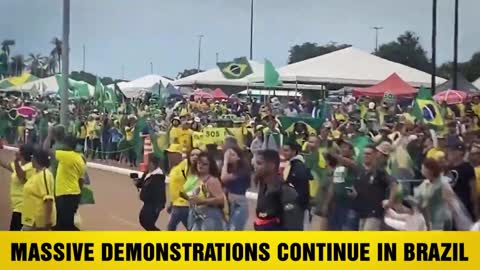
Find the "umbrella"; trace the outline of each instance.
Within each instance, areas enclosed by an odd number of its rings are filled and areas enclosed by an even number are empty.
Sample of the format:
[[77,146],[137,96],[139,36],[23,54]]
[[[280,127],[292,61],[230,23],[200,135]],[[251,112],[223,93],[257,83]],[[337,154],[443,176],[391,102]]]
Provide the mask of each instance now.
[[436,102],[445,102],[448,104],[456,104],[464,102],[467,99],[468,95],[466,92],[455,90],[448,90],[446,91],[440,92],[438,93],[433,97]]

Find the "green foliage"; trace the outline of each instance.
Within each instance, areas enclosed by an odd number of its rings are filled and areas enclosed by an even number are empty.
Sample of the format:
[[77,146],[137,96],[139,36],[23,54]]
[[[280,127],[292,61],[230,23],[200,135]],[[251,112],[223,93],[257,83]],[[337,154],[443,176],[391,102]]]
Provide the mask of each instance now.
[[[77,81],[82,81],[86,82],[91,85],[96,85],[97,81],[97,76],[91,73],[83,71],[74,71],[70,73],[70,78]],[[107,85],[121,81],[122,80],[114,80],[110,77],[102,77],[104,78],[100,78],[100,80],[103,85]]]
[[305,42],[305,43],[291,47],[289,51],[289,57],[288,64],[299,62],[307,59],[319,56],[333,52],[342,49],[352,46],[345,44],[341,44],[337,45],[334,41],[322,46],[317,45],[317,43]]
[[386,44],[381,45],[375,55],[391,61],[406,65],[410,67],[418,69],[427,72],[431,72],[431,65],[426,52],[420,43],[420,39],[415,33],[410,31],[406,31],[406,32],[398,37],[396,41],[393,41]]

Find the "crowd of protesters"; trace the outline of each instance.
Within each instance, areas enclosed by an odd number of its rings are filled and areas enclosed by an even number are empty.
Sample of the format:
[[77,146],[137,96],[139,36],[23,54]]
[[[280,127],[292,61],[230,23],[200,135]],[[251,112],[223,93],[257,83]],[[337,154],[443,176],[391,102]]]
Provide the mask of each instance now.
[[[249,215],[247,191],[253,188],[258,191],[254,229],[259,230],[468,230],[480,216],[480,148],[479,133],[480,101],[475,97],[470,103],[453,105],[439,104],[443,124],[434,128],[411,116],[412,107],[389,105],[377,100],[349,98],[339,104],[329,105],[328,115],[324,102],[311,101],[306,98],[293,99],[284,104],[275,96],[263,104],[253,99],[246,100],[234,99],[213,102],[194,98],[175,100],[161,107],[148,99],[120,104],[116,112],[106,112],[93,106],[93,101],[69,104],[71,120],[67,127],[59,126],[57,110],[44,109],[35,117],[12,117],[10,111],[19,106],[35,106],[40,100],[13,99],[2,103],[2,139],[21,146],[12,164],[0,164],[11,172],[12,230],[33,230],[37,229],[78,230],[73,221],[79,204],[87,160],[109,159],[119,162],[127,160],[130,166],[137,167],[138,153],[133,150],[137,134],[164,133],[168,137],[167,164],[151,154],[145,174],[137,178],[143,204],[139,221],[146,230],[160,230],[154,224],[161,211],[170,212],[170,220],[166,229],[175,231],[181,223],[187,230],[244,230]],[[243,139],[227,136],[223,145],[195,144],[193,137],[202,127],[244,127]],[[276,119],[281,115],[291,117],[322,118],[322,127],[315,129],[300,121],[295,123],[292,130],[282,127]],[[143,130],[137,130],[137,120],[146,116],[148,121]],[[168,175],[168,188],[164,182]],[[58,108],[54,100],[49,102]]]

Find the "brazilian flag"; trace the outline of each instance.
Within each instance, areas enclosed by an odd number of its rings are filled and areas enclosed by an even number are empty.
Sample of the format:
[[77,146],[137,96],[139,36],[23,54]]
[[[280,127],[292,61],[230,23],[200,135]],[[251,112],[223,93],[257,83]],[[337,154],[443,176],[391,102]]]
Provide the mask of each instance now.
[[428,124],[436,127],[440,127],[444,125],[444,120],[442,116],[439,108],[435,101],[426,99],[416,99],[413,110],[413,114],[416,118],[418,120],[422,121],[426,124]]
[[295,123],[300,123],[306,125],[308,133],[314,133],[316,134],[321,127],[325,119],[306,117],[293,117],[281,116],[283,117],[278,117],[280,124],[285,131],[293,131]]
[[225,78],[228,79],[240,79],[245,77],[253,73],[253,71],[247,58],[246,57],[243,57],[235,59],[233,61],[229,62],[217,63],[217,65]]

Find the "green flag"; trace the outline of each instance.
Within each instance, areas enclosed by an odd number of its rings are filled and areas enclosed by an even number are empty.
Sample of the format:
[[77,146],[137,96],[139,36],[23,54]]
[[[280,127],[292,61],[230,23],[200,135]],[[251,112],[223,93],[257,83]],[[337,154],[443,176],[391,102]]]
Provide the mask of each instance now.
[[253,73],[253,71],[251,67],[249,62],[246,57],[242,57],[240,58],[234,59],[233,61],[229,62],[217,63],[217,65],[225,78],[228,79],[240,79],[245,77]]
[[166,88],[161,81],[158,85],[158,102],[160,106],[165,106],[169,96],[168,90]]
[[370,144],[372,143],[372,141],[369,136],[363,135],[359,135],[352,138],[351,142],[354,148],[355,154],[355,159],[358,165],[359,164],[363,164],[364,149]]
[[97,77],[95,89],[94,96],[97,102],[97,105],[103,107],[105,99],[105,88],[98,77]]
[[282,83],[279,78],[279,74],[276,70],[272,63],[267,59],[265,59],[264,70],[264,86],[267,87],[273,87],[280,86]]
[[104,99],[106,103],[112,103],[116,104],[118,101],[116,93],[114,87],[113,89],[109,87],[104,87]]
[[416,96],[417,99],[430,100],[434,99],[432,97],[431,89],[427,88],[426,88],[422,86],[419,90],[419,91]]

